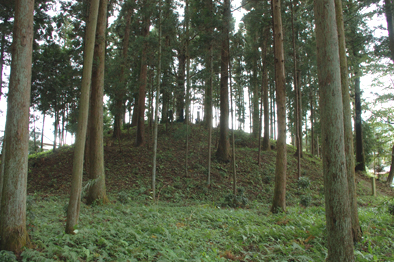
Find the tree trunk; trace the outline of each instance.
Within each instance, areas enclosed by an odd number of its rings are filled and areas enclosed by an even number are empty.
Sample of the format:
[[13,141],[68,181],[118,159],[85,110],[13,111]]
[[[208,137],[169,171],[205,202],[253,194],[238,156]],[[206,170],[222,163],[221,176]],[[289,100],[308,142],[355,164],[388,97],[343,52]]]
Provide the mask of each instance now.
[[328,237],[327,241],[328,253],[327,261],[337,262],[354,261],[353,246],[351,226],[351,216],[348,193],[348,185],[346,173],[344,133],[343,108],[341,90],[340,67],[338,44],[338,37],[336,24],[334,0],[315,1],[316,35],[318,74],[320,94],[321,117],[323,149],[323,168],[325,195],[326,222]]
[[[136,146],[140,146],[144,144],[145,140],[144,135],[145,137],[145,123],[144,125],[145,117],[145,98],[146,94],[147,74],[147,52],[148,46],[147,39],[149,35],[150,19],[150,14],[145,14],[143,25],[142,36],[144,37],[144,41],[143,48],[141,56],[141,68],[139,80],[139,93],[138,108],[137,127]],[[148,0],[145,0],[143,5],[145,9],[148,9]]]
[[93,53],[94,49],[99,4],[100,0],[90,0],[90,6],[89,15],[86,27],[83,66],[81,95],[79,105],[78,125],[77,129],[73,161],[72,179],[71,186],[70,197],[67,214],[67,223],[65,232],[68,234],[74,234],[74,228],[78,223],[80,208],[82,185],[83,161],[87,127],[89,100],[89,92],[92,76]]
[[[3,78],[3,70],[4,62],[5,44],[5,32],[2,33],[1,42],[0,59],[0,101],[1,99],[2,94]],[[6,20],[4,20],[3,26],[6,26]]]
[[105,56],[105,42],[107,22],[107,8],[108,0],[100,0],[99,13],[97,23],[97,29],[94,53],[94,61],[96,61],[95,65],[93,66],[91,92],[90,111],[90,115],[89,117],[91,126],[89,131],[90,137],[90,165],[89,178],[95,182],[89,187],[87,202],[89,204],[99,201],[104,204],[109,202],[106,193],[104,162],[103,131],[103,106],[104,84]]
[[184,48],[182,43],[179,51],[178,58],[178,63],[179,61],[178,68],[177,80],[178,88],[177,86],[176,107],[176,120],[182,122],[184,121],[184,115],[185,99],[184,101],[185,95],[185,71],[186,57]]
[[133,111],[132,120],[132,125],[134,128],[137,124],[138,112],[138,93],[136,93],[133,95],[134,101]]
[[[249,109],[249,129],[250,131],[248,132],[252,132],[253,128],[253,99],[252,95],[253,91],[251,86],[248,90]],[[252,82],[252,79],[249,80]]]
[[[298,117],[299,137],[300,143],[299,141],[300,153],[300,157],[303,158],[303,141],[302,122],[302,117],[303,119],[302,112],[302,98],[301,79],[301,70],[297,70],[297,78],[296,76],[297,81],[298,101]],[[306,147],[308,150],[307,143],[307,136],[305,136]],[[305,122],[305,125],[307,129],[307,122]]]
[[230,9],[230,0],[224,0],[223,9],[223,25],[221,35],[222,33],[221,58],[221,68],[220,91],[220,134],[218,148],[216,154],[219,161],[228,162],[230,155],[230,146],[228,134],[229,132],[229,104],[228,97],[229,93],[228,88],[228,82],[229,50],[229,29],[231,16]]
[[[213,118],[212,109],[212,101],[213,79],[213,34],[214,28],[211,22],[212,21],[207,21],[207,25],[206,26],[209,36],[210,42],[209,41],[209,46],[207,51],[209,51],[207,66],[206,67],[209,71],[209,76],[206,82],[205,98],[204,117],[206,124],[206,126],[208,129],[212,127],[212,116]],[[210,17],[213,17],[213,4],[212,0],[206,0],[206,4]]]
[[[232,76],[231,71],[232,73],[231,64],[229,61],[229,66],[230,86],[230,96],[231,110],[232,130],[232,156],[232,162],[233,182],[233,194],[235,198],[237,191],[237,179],[236,166],[235,147],[235,141],[234,130],[235,132],[234,125],[234,114],[233,97],[232,80]],[[261,148],[260,144],[260,140],[259,143],[259,148]],[[260,132],[260,136],[261,138],[261,134]]]
[[[254,137],[256,138],[258,137],[260,133],[259,129],[260,125],[259,118],[259,88],[257,74],[257,59],[258,47],[256,43],[255,50],[256,54],[253,58],[253,69],[252,76],[253,96],[252,102],[253,106],[253,127],[252,132]],[[257,39],[255,39],[255,42],[257,42]]]
[[311,132],[311,153],[313,157],[315,155],[315,151],[314,128],[314,98],[315,100],[314,94],[314,90],[311,90],[310,93],[310,114]]
[[122,59],[122,63],[120,69],[120,88],[116,89],[115,104],[115,114],[114,127],[113,138],[120,138],[122,123],[123,115],[124,98],[126,91],[126,76],[125,71],[128,66],[127,61],[129,43],[130,35],[130,28],[133,9],[129,6],[126,12],[125,23],[125,28],[123,42]]
[[268,76],[267,53],[267,40],[270,34],[269,27],[267,27],[264,31],[264,39],[262,47],[262,92],[263,96],[264,116],[264,135],[262,145],[262,150],[267,151],[271,150],[270,149],[270,144],[269,127],[270,129],[269,122],[269,113],[270,111],[269,106],[269,102],[268,97],[269,99]]
[[389,46],[390,50],[391,60],[394,61],[394,35],[393,8],[394,6],[392,0],[385,0],[384,3],[385,14],[386,14],[387,27],[389,35]]
[[[261,160],[262,142],[262,137],[263,113],[263,98],[261,97],[260,112],[259,132],[258,139],[258,166],[261,167]],[[261,95],[262,97],[263,92],[261,92]],[[234,121],[233,118],[232,121]]]
[[281,0],[273,0],[272,3],[274,41],[275,71],[276,94],[278,127],[277,151],[275,175],[275,184],[273,202],[271,209],[272,213],[276,213],[281,211],[286,212],[286,203],[285,199],[286,193],[286,173],[287,163],[286,140],[286,116],[285,71],[284,60],[283,37],[281,11]]
[[186,96],[185,100],[186,104],[185,106],[186,110],[185,114],[186,134],[186,141],[185,160],[185,172],[186,178],[188,175],[188,164],[189,138],[188,131],[189,133],[190,112],[190,66],[189,45],[189,1],[185,0],[186,3],[185,8],[185,17],[186,39]]
[[207,100],[208,100],[207,105],[211,108],[207,109],[208,114],[206,118],[208,127],[208,167],[207,184],[209,188],[211,184],[211,160],[212,148],[211,150],[212,144],[212,128],[213,130],[212,123],[212,110],[213,80],[213,45],[211,41],[210,48],[210,56],[209,60],[210,64],[209,68],[210,72],[209,84],[208,93],[206,96]]
[[346,54],[346,46],[342,6],[342,0],[335,0],[336,16],[338,35],[340,60],[341,80],[343,107],[344,135],[345,148],[346,164],[346,168],[348,187],[350,206],[352,226],[353,240],[354,242],[358,242],[363,238],[358,216],[356,192],[355,179],[355,167],[354,158],[353,139],[352,124],[350,102],[347,59]]
[[22,248],[29,244],[29,237],[26,228],[26,206],[27,188],[29,128],[29,115],[31,80],[32,50],[33,34],[33,22],[34,0],[17,0],[15,4],[15,15],[13,36],[11,69],[9,87],[6,124],[2,162],[3,160],[2,170],[0,177],[0,200],[1,204],[0,213],[0,249],[16,252],[22,252]]
[[301,116],[300,111],[299,84],[299,75],[297,69],[297,63],[296,40],[296,36],[297,32],[295,32],[294,23],[295,2],[293,0],[291,5],[292,33],[293,55],[293,67],[294,65],[293,72],[294,87],[295,95],[295,103],[296,107],[295,114],[296,139],[296,151],[295,155],[297,156],[297,178],[299,179],[301,176],[301,151],[302,151],[301,147],[302,141],[301,143],[300,126],[301,122],[300,120]]
[[389,175],[387,179],[387,183],[390,188],[392,183],[393,183],[394,173],[394,146],[393,144],[392,151],[392,157],[390,169]]
[[355,122],[356,144],[356,161],[355,170],[358,171],[365,171],[365,161],[364,150],[362,134],[362,128],[361,107],[361,100],[360,79],[360,73],[358,67],[360,65],[356,65],[358,66],[355,66],[356,70],[355,75]]
[[56,151],[57,143],[57,132],[58,128],[57,130],[58,124],[58,112],[55,108],[55,112],[54,116],[55,114],[54,129],[54,134],[53,149],[54,153]]
[[44,133],[45,121],[45,117],[46,115],[44,111],[43,113],[43,122],[41,136],[41,151],[43,151],[43,145],[44,143],[43,144],[44,137]]
[[157,80],[156,100],[155,111],[154,136],[153,157],[152,179],[152,185],[153,197],[152,195],[154,202],[156,199],[156,165],[157,149],[158,127],[158,112],[160,97],[160,83],[161,69],[162,43],[161,39],[162,35],[161,14],[161,0],[159,0],[159,19],[158,23],[159,29],[158,40],[159,44],[158,53],[158,59]]

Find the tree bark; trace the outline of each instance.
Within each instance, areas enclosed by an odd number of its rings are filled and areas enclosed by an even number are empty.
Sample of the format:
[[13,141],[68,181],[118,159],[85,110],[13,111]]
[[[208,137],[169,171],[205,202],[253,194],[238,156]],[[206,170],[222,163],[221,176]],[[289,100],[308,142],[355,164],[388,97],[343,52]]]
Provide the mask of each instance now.
[[162,35],[161,14],[161,7],[162,5],[161,0],[159,0],[159,19],[158,23],[159,29],[158,40],[159,44],[158,53],[158,59],[157,80],[156,100],[155,111],[154,136],[153,157],[152,179],[152,183],[153,199],[155,202],[156,198],[156,166],[157,162],[156,159],[157,155],[158,123],[158,112],[160,97],[160,91],[161,73],[161,69],[162,43],[161,39]]
[[[5,40],[5,32],[2,32],[1,42],[0,59],[0,101],[1,99],[2,94],[3,78],[3,71],[4,61],[5,45],[6,41]],[[5,22],[4,21],[3,26],[5,26],[7,22],[6,23],[6,19]]]
[[126,76],[125,72],[127,66],[128,68],[127,62],[128,50],[130,35],[130,31],[131,19],[133,11],[134,10],[130,6],[126,12],[125,23],[125,28],[123,42],[122,59],[122,63],[120,69],[120,88],[116,89],[115,104],[115,114],[114,127],[113,138],[120,138],[122,123],[123,116],[124,98],[126,91]]
[[230,146],[228,132],[229,134],[229,103],[228,98],[229,94],[228,87],[228,83],[229,51],[229,30],[231,14],[230,11],[230,0],[224,0],[223,11],[223,23],[222,34],[221,59],[221,68],[220,91],[220,134],[218,148],[216,154],[218,161],[228,162],[230,155]]
[[77,129],[73,161],[72,179],[71,186],[70,197],[67,214],[67,220],[65,232],[68,234],[74,234],[74,228],[78,223],[80,208],[82,185],[82,178],[85,142],[86,137],[89,101],[89,92],[92,76],[93,53],[94,49],[99,4],[100,0],[91,0],[90,3],[89,17],[87,23],[86,28],[83,66],[81,95],[79,105],[78,125]]
[[393,62],[394,60],[394,35],[393,8],[394,6],[392,0],[385,0],[384,3],[385,13],[386,15],[387,27],[389,35],[389,39],[390,57]]
[[323,168],[325,195],[326,222],[328,237],[327,241],[328,253],[327,261],[337,262],[354,261],[352,232],[351,229],[351,216],[348,193],[348,184],[346,172],[344,133],[343,108],[341,90],[340,67],[338,41],[335,13],[335,5],[334,0],[321,0],[315,2],[316,35],[318,74],[320,93],[321,118],[323,149]]
[[275,176],[275,184],[273,202],[271,209],[272,213],[276,213],[281,211],[286,212],[286,203],[285,199],[286,193],[286,175],[287,163],[286,140],[286,97],[284,56],[283,41],[282,19],[281,16],[281,0],[273,0],[272,3],[274,43],[274,52],[276,93],[277,109],[278,129],[277,150]]
[[[254,56],[253,57],[253,70],[252,75],[253,95],[252,103],[253,105],[253,113],[252,111],[253,116],[252,121],[253,119],[253,127],[252,132],[254,137],[256,138],[259,136],[260,132],[259,110],[259,96],[260,98],[259,92],[259,88],[257,74],[257,58],[258,48],[257,43],[255,47],[254,47],[256,55]],[[253,41],[257,42],[257,38]]]
[[97,23],[97,30],[95,43],[94,56],[95,65],[93,66],[92,79],[90,109],[90,114],[89,118],[91,123],[90,130],[90,165],[89,178],[95,181],[90,187],[87,198],[87,203],[91,204],[99,200],[103,205],[109,202],[106,193],[104,162],[103,131],[103,106],[104,84],[105,56],[105,42],[107,22],[107,8],[108,0],[100,0],[99,13]]
[[44,111],[43,114],[43,122],[41,136],[41,152],[43,151],[43,147],[44,133],[45,121],[45,117],[46,115]]
[[26,206],[27,188],[29,128],[29,114],[31,83],[32,51],[33,35],[33,22],[34,0],[17,0],[15,3],[15,13],[13,35],[11,71],[10,77],[8,99],[6,125],[4,142],[2,171],[0,175],[0,195],[1,199],[0,216],[0,249],[21,253],[23,247],[29,244],[29,237],[26,228]]
[[55,108],[55,114],[54,112],[55,117],[54,126],[54,137],[53,146],[53,150],[55,153],[57,146],[57,138],[58,122],[58,112]]
[[294,0],[293,0],[291,6],[292,28],[292,33],[293,55],[293,76],[295,96],[295,103],[296,107],[295,114],[296,139],[296,151],[295,155],[297,156],[297,178],[299,179],[301,176],[301,151],[302,151],[301,147],[302,141],[301,143],[300,126],[301,122],[300,105],[299,88],[300,90],[299,83],[299,76],[297,68],[297,63],[296,40],[296,36],[297,32],[295,31],[294,24],[294,19],[295,5]]
[[315,151],[314,128],[314,98],[315,100],[314,94],[314,90],[311,89],[310,94],[310,114],[311,132],[311,153],[313,157],[315,155]]
[[270,31],[268,26],[264,31],[264,35],[265,35],[262,47],[262,88],[264,115],[264,133],[262,145],[262,150],[267,151],[271,150],[270,149],[270,144],[269,127],[270,129],[269,122],[269,113],[270,111],[269,106],[269,102],[268,97],[269,99],[268,76],[267,53],[267,40],[269,36]]
[[188,175],[188,164],[189,142],[189,136],[188,131],[189,133],[190,113],[190,65],[189,44],[189,0],[185,0],[186,4],[185,5],[185,19],[184,19],[186,31],[186,96],[185,100],[186,104],[185,107],[186,111],[185,114],[186,134],[186,138],[185,163],[185,172],[186,178]]
[[208,165],[207,184],[209,188],[211,184],[211,160],[212,148],[211,150],[212,144],[212,128],[213,130],[212,121],[212,111],[213,81],[213,45],[211,41],[210,48],[210,56],[209,60],[210,64],[209,71],[210,69],[209,87],[207,91],[208,91],[207,98],[208,101],[207,104],[210,108],[205,111],[209,114],[206,117],[206,119],[208,127]]
[[178,67],[177,82],[178,86],[177,86],[176,107],[176,120],[182,122],[184,121],[185,93],[185,69],[186,59],[185,50],[183,42],[182,41],[178,56]]
[[349,88],[347,59],[346,54],[346,44],[343,17],[342,4],[342,0],[335,0],[336,16],[338,35],[340,60],[341,80],[343,107],[344,135],[346,163],[346,170],[350,205],[353,240],[355,242],[359,242],[363,238],[358,216],[356,192],[355,179],[355,166],[354,159],[353,138],[352,125],[350,101]]
[[[147,52],[148,46],[147,39],[149,35],[150,19],[150,14],[145,14],[144,18],[143,25],[142,35],[145,39],[141,56],[141,68],[139,80],[139,91],[138,108],[137,127],[136,146],[140,146],[144,144],[145,140],[145,123],[144,125],[145,117],[145,99],[146,95],[147,75]],[[145,9],[148,9],[148,0],[145,0],[143,5]]]
[[[209,51],[207,66],[206,66],[209,71],[209,76],[207,80],[207,83],[205,92],[205,101],[204,114],[204,118],[206,122],[206,126],[208,129],[212,128],[212,101],[213,79],[213,34],[214,28],[211,21],[207,21],[207,25],[206,26],[209,36],[210,41],[209,42],[209,46],[207,51]],[[210,17],[213,17],[213,4],[212,0],[205,0],[208,11]]]
[[270,145],[269,128],[270,128],[269,124],[269,115],[270,109],[269,111],[268,94],[268,76],[267,53],[267,40],[269,37],[270,32],[268,27],[267,26],[264,30],[264,39],[262,43],[261,52],[262,75],[262,83],[261,88],[262,102],[264,109],[264,132],[262,149],[263,151],[267,151],[271,149]]
[[394,146],[393,144],[392,151],[392,157],[390,169],[389,175],[387,179],[387,183],[390,188],[393,181],[394,175]]
[[362,128],[361,107],[361,100],[360,79],[360,75],[358,67],[360,65],[356,65],[355,68],[356,68],[355,77],[355,122],[356,144],[356,161],[355,170],[358,171],[365,171],[365,161],[364,150],[362,132]]

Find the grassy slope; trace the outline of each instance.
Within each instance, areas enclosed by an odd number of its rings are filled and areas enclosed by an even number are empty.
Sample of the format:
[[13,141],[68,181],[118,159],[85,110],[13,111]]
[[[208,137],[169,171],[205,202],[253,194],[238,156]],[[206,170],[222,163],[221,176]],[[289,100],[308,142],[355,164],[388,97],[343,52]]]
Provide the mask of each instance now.
[[[224,208],[222,204],[226,195],[231,191],[231,164],[212,163],[213,186],[209,189],[205,188],[206,171],[205,167],[207,152],[207,132],[200,126],[192,126],[189,171],[188,177],[184,177],[184,127],[180,124],[166,131],[161,127],[159,140],[158,173],[160,202],[156,203],[149,201],[150,194],[151,150],[133,147],[133,130],[123,134],[120,153],[118,143],[105,149],[107,183],[111,204],[104,206],[87,206],[82,204],[78,233],[72,236],[64,234],[67,199],[70,184],[72,148],[63,148],[54,153],[44,154],[30,160],[28,210],[28,227],[33,246],[17,256],[18,260],[33,261],[264,261],[323,261],[326,255],[325,240],[326,235],[322,188],[321,162],[305,153],[302,164],[304,175],[311,179],[310,189],[300,189],[295,178],[296,161],[293,147],[288,146],[288,213],[275,215],[269,212],[272,197],[275,151],[263,153],[261,169],[257,165],[257,143],[246,134],[236,133],[237,150],[238,182],[244,189],[249,202],[246,208]],[[356,261],[394,261],[393,244],[392,240],[394,236],[393,219],[387,212],[387,202],[393,193],[378,182],[379,198],[370,197],[370,181],[365,177],[359,174],[357,179],[360,220],[364,235],[363,240],[355,246]],[[303,196],[310,196],[311,204],[307,209],[298,204]],[[13,255],[0,251],[0,262]]]
[[[157,188],[159,199],[174,202],[189,200],[205,200],[217,202],[230,192],[232,187],[232,169],[230,163],[217,163],[213,157],[212,168],[212,187],[208,190],[206,186],[207,162],[207,140],[208,132],[200,125],[192,126],[190,134],[190,143],[188,169],[188,175],[185,177],[185,138],[186,130],[183,124],[176,123],[166,131],[164,125],[160,126],[158,143],[157,170]],[[126,192],[139,199],[149,198],[150,192],[152,165],[152,146],[148,147],[151,143],[139,148],[133,145],[135,134],[134,130],[130,130],[123,133],[120,146],[117,141],[113,141],[112,146],[105,148],[105,164],[107,188],[110,194],[116,194],[120,192]],[[262,163],[260,169],[257,164],[258,150],[258,141],[253,139],[248,134],[238,131],[235,135],[236,144],[237,186],[245,189],[245,195],[251,202],[255,200],[267,204],[271,202],[273,190],[276,151],[262,152]],[[28,193],[39,193],[51,195],[68,195],[70,189],[72,165],[72,147],[64,147],[53,153],[42,154],[29,160]],[[302,161],[302,175],[307,177],[312,181],[309,194],[312,198],[314,206],[323,204],[321,195],[323,187],[321,165],[321,160],[305,152]],[[296,160],[294,147],[288,145],[287,188],[287,199],[288,205],[298,205],[299,195],[304,194],[298,187],[296,176]],[[359,196],[366,196],[371,193],[370,184],[365,176],[359,174],[357,178]],[[378,195],[392,195],[392,191],[387,189],[384,185],[378,182]],[[214,156],[217,139],[217,131],[213,131],[213,156]],[[84,179],[86,183],[86,174]]]

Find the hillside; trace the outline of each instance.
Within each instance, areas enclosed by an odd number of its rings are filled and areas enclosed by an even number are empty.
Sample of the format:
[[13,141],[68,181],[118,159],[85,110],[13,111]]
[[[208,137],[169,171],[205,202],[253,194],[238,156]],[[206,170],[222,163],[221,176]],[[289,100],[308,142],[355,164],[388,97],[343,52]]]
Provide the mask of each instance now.
[[[186,126],[180,123],[175,123],[167,126],[160,125],[159,130],[157,164],[157,190],[159,200],[172,202],[193,201],[193,200],[223,202],[226,195],[230,194],[232,187],[232,172],[231,163],[220,163],[216,161],[214,156],[218,133],[216,128],[213,133],[212,164],[212,186],[208,189],[206,185],[207,163],[207,150],[208,132],[200,125],[191,125],[189,132],[189,139],[188,174],[185,176],[185,148]],[[107,192],[111,195],[125,195],[133,200],[144,200],[150,197],[152,162],[152,143],[148,137],[145,147],[134,147],[135,129],[123,130],[120,144],[109,135],[104,139],[109,146],[105,146],[105,165]],[[273,192],[276,153],[275,148],[275,141],[271,141],[273,150],[262,153],[261,167],[257,166],[258,150],[258,140],[241,131],[236,131],[235,136],[236,147],[237,187],[244,191],[244,196],[251,202],[271,203]],[[69,194],[71,179],[73,147],[63,147],[54,152],[41,153],[29,159],[28,194],[38,193],[49,195],[60,195],[65,196]],[[307,177],[311,183],[309,189],[302,191],[296,178],[296,166],[295,147],[288,145],[287,184],[287,205],[298,205],[302,196],[308,196],[308,204],[319,206],[324,204],[321,160],[304,152],[302,163],[302,176]],[[370,180],[362,174],[357,174],[357,192],[359,196],[367,196],[371,194]],[[379,195],[393,195],[393,191],[378,181],[377,186]],[[88,180],[84,174],[84,184]],[[360,205],[365,204],[360,199]]]

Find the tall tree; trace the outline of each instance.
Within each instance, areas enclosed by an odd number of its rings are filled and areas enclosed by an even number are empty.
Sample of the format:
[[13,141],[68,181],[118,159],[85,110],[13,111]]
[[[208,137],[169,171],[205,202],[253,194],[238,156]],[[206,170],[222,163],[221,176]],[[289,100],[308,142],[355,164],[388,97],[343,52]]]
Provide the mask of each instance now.
[[327,241],[328,251],[327,261],[354,261],[352,232],[351,229],[351,219],[348,192],[348,185],[346,173],[344,134],[343,109],[341,86],[339,52],[334,0],[320,0],[315,2],[316,37],[318,74],[320,93],[321,115],[323,150],[323,168],[325,195],[326,222],[328,237]]
[[139,146],[143,145],[145,141],[145,99],[146,95],[147,75],[147,60],[148,44],[147,39],[149,35],[150,21],[150,5],[149,0],[143,0],[143,15],[142,32],[142,36],[144,39],[141,56],[141,66],[139,80],[139,94],[138,98],[137,127],[136,145]]
[[230,6],[230,0],[224,0],[223,7],[223,18],[221,32],[222,41],[221,46],[221,68],[220,91],[220,131],[218,148],[216,154],[217,158],[221,161],[229,162],[230,154],[230,146],[228,132],[229,134],[229,101],[228,80],[229,70],[228,72],[229,62],[229,41],[230,21],[231,17]]
[[388,34],[389,32],[389,41],[390,57],[393,62],[394,60],[394,14],[393,9],[394,11],[394,5],[392,0],[384,0],[384,6],[387,24]]
[[336,19],[337,23],[340,61],[341,81],[341,85],[343,105],[344,136],[345,145],[346,167],[346,171],[347,177],[350,206],[352,225],[353,240],[357,242],[361,240],[362,234],[359,222],[358,216],[356,192],[355,181],[355,166],[354,159],[353,138],[350,102],[349,87],[346,50],[345,32],[344,27],[342,7],[342,0],[335,0]]
[[90,105],[89,116],[90,127],[89,134],[90,138],[89,153],[90,163],[89,178],[93,180],[93,182],[89,189],[87,200],[89,204],[99,201],[104,204],[109,202],[106,193],[104,161],[103,134],[103,103],[104,81],[105,59],[105,43],[107,23],[107,10],[108,0],[100,0],[99,10],[97,24],[96,37],[94,51],[94,62],[92,74],[92,79]]
[[127,62],[130,37],[130,30],[133,10],[133,6],[131,5],[129,1],[126,1],[123,6],[125,14],[125,26],[123,35],[122,61],[120,68],[120,86],[117,87],[115,93],[116,91],[114,106],[115,117],[114,122],[114,128],[113,137],[120,139],[121,129],[124,110],[124,101],[126,93],[126,75],[128,66]]
[[263,101],[262,101],[264,108],[264,133],[262,145],[262,149],[265,151],[269,151],[270,149],[269,125],[269,103],[268,98],[269,96],[268,91],[269,93],[268,86],[268,63],[267,55],[268,43],[267,43],[270,32],[269,27],[267,27],[264,31],[264,39],[262,43],[262,97]]
[[11,72],[9,86],[5,139],[2,162],[2,171],[0,175],[0,195],[1,199],[0,214],[0,249],[17,252],[21,252],[23,247],[29,243],[29,239],[26,227],[26,208],[27,186],[28,159],[29,123],[29,113],[31,82],[33,27],[34,0],[17,0],[15,3],[15,13],[13,35]]
[[293,77],[295,96],[295,104],[296,106],[295,111],[296,143],[296,151],[295,155],[297,156],[297,178],[299,179],[301,176],[301,142],[302,144],[301,137],[301,132],[300,124],[302,123],[301,119],[300,100],[300,96],[299,98],[300,93],[299,88],[300,90],[297,63],[296,40],[296,36],[297,32],[295,32],[294,22],[295,4],[294,0],[293,0],[291,4],[291,21],[292,33],[293,65],[294,66],[293,71]]
[[79,104],[78,126],[77,130],[75,144],[73,161],[72,180],[71,185],[70,198],[67,213],[67,220],[65,232],[68,234],[74,234],[74,227],[77,225],[79,217],[82,188],[82,178],[84,154],[87,126],[89,103],[89,92],[91,83],[94,48],[98,14],[100,0],[90,0],[89,15],[86,27],[84,53],[83,66],[82,83],[81,94]]
[[152,183],[153,199],[155,202],[156,198],[156,169],[157,159],[156,161],[157,154],[157,150],[158,128],[158,115],[159,101],[160,93],[161,71],[161,67],[162,43],[161,39],[162,31],[161,18],[161,14],[162,0],[159,0],[159,4],[158,33],[158,40],[159,44],[158,53],[158,59],[157,80],[156,102],[155,109],[155,113],[154,134],[154,138],[153,157],[152,178]]
[[286,193],[286,172],[287,164],[286,141],[286,106],[285,71],[284,60],[283,37],[281,10],[281,0],[273,0],[272,3],[273,23],[275,66],[276,101],[277,105],[278,131],[275,177],[275,184],[273,202],[271,209],[272,212],[286,211],[286,203],[285,199]]
[[358,62],[354,67],[355,69],[355,78],[354,82],[355,90],[355,117],[354,121],[355,123],[356,145],[356,159],[355,170],[358,171],[365,171],[365,165],[366,167],[365,161],[363,137],[362,132],[361,101],[360,74],[361,76],[361,74]]
[[[213,67],[213,35],[214,27],[211,21],[209,21],[207,26],[209,34],[209,56],[207,66],[209,70],[209,74],[208,83],[206,88],[205,99],[206,104],[205,105],[205,113],[204,115],[206,120],[206,124],[208,128],[208,165],[207,184],[209,188],[211,184],[211,171],[212,139],[212,128],[213,130],[212,122],[213,116],[212,112],[213,90],[213,72],[214,74]],[[208,13],[208,17],[213,17],[213,4],[212,0],[206,0],[207,11]]]
[[391,153],[391,162],[389,174],[387,179],[387,183],[391,188],[392,181],[393,183],[394,173],[394,145],[393,145]]

